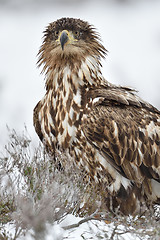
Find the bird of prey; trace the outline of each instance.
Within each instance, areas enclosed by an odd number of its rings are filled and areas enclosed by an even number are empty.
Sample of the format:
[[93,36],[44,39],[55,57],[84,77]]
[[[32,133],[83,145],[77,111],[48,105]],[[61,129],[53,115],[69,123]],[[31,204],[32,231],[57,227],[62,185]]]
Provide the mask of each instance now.
[[102,186],[106,193],[106,200],[110,201],[109,205],[113,204],[112,209],[118,208],[123,214],[134,214],[138,212],[143,201],[152,204],[160,204],[160,112],[154,107],[140,98],[132,88],[119,86],[109,83],[103,76],[101,72],[101,59],[105,57],[107,51],[103,45],[99,36],[94,27],[87,22],[79,19],[69,18],[62,18],[49,24],[44,33],[44,39],[39,52],[39,57],[38,64],[43,66],[43,72],[45,72],[45,81],[46,93],[42,100],[38,102],[34,110],[34,127],[40,139],[53,154],[58,148],[67,153],[77,167],[85,172],[91,184],[95,185]]

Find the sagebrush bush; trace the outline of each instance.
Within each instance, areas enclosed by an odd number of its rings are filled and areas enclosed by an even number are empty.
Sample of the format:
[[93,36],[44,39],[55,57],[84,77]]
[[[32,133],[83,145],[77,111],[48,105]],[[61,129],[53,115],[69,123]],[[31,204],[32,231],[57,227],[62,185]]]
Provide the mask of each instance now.
[[[41,143],[36,147],[33,144],[25,127],[24,132],[19,136],[15,130],[9,130],[9,141],[4,148],[4,151],[0,155],[0,239],[16,239],[21,235],[25,234],[28,230],[32,229],[34,239],[45,239],[46,227],[46,223],[53,224],[64,219],[68,214],[73,214],[76,216],[81,216],[84,218],[79,223],[64,227],[65,230],[73,229],[85,222],[94,221],[105,221],[108,230],[109,223],[112,223],[111,228],[112,234],[109,235],[104,227],[102,235],[98,230],[98,235],[97,239],[102,239],[105,232],[105,239],[123,239],[124,234],[129,232],[141,239],[159,239],[160,229],[158,222],[159,218],[159,208],[154,212],[147,211],[141,216],[135,218],[131,217],[116,216],[105,211],[105,206],[97,189],[84,181],[86,176],[72,164],[72,161],[62,154],[60,150],[56,152],[55,156],[48,154]],[[16,230],[13,238],[5,231],[5,224],[13,222]]]
[[[33,229],[37,232],[42,232],[46,222],[50,222],[52,223],[61,219],[67,214],[72,213],[77,214],[79,212],[80,206],[83,202],[84,198],[90,197],[92,192],[88,192],[90,188],[82,182],[84,175],[74,167],[69,159],[67,159],[68,165],[59,169],[58,165],[65,160],[66,156],[63,156],[59,150],[54,157],[47,153],[41,142],[36,148],[32,146],[32,143],[26,129],[21,135],[17,135],[16,130],[9,130],[9,141],[5,147],[5,151],[0,155],[0,184],[1,188],[0,197],[0,219],[3,224],[13,220],[18,228],[24,229]],[[83,215],[88,213],[86,211]]]

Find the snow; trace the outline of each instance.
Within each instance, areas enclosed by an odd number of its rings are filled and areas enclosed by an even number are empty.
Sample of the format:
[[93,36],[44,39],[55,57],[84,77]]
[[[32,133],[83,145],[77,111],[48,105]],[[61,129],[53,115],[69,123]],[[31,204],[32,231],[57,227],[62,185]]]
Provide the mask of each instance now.
[[[56,223],[52,224],[46,223],[45,240],[55,240],[70,239],[75,240],[92,239],[96,240],[101,239],[111,239],[111,235],[113,231],[114,227],[114,223],[107,224],[103,221],[92,220],[82,224],[78,227],[70,229],[71,230],[65,230],[62,228],[73,224],[77,223],[83,218],[75,217],[72,215],[67,215],[67,217],[59,224]],[[15,239],[20,240],[34,240],[34,234],[33,230],[29,230],[25,235],[26,236],[21,236]],[[15,230],[13,222],[12,224],[6,224],[6,231],[10,233],[10,237],[13,238],[15,233]],[[128,233],[122,234],[122,238],[118,238],[120,239],[124,239],[129,240],[127,239],[134,240],[138,240],[139,238],[140,237],[136,237],[134,234]],[[124,227],[122,226],[119,227],[121,231],[125,231]]]
[[[0,141],[1,147],[6,143],[7,137],[7,133],[6,124],[20,132],[24,130],[25,123],[34,142],[38,142],[38,138],[35,133],[32,122],[32,115],[33,109],[36,104],[43,96],[45,92],[44,87],[44,76],[40,75],[40,69],[36,68],[37,55],[42,39],[42,33],[45,27],[48,23],[65,16],[80,18],[86,20],[94,25],[101,35],[104,45],[109,51],[108,55],[103,63],[103,67],[102,71],[107,80],[113,83],[131,86],[137,89],[142,97],[160,109],[160,96],[159,92],[160,86],[160,8],[160,1],[156,0],[150,1],[137,1],[131,0],[126,3],[116,3],[116,1],[53,1],[42,1],[38,3],[30,1],[20,1],[9,1],[5,4],[0,3],[0,28],[1,32],[0,43],[0,128]],[[82,233],[88,234],[90,227],[88,224],[82,224],[77,230],[64,232],[60,225],[47,226],[47,240],[52,239],[60,240],[63,235],[69,234],[68,239],[83,239]],[[72,215],[71,222],[78,221]],[[27,240],[32,239],[28,232]],[[94,229],[94,225],[92,222],[90,226]],[[71,220],[67,219],[68,223]]]

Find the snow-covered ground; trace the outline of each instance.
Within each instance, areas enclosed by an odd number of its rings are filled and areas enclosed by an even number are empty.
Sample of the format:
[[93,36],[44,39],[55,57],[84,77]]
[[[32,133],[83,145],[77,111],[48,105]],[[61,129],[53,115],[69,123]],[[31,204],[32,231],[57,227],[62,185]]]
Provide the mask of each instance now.
[[[17,132],[22,132],[26,123],[29,133],[36,142],[38,138],[35,133],[32,122],[32,115],[33,109],[36,104],[44,95],[44,76],[40,75],[40,70],[36,68],[37,55],[42,39],[42,33],[45,27],[48,23],[65,16],[80,18],[86,20],[94,25],[98,30],[101,35],[104,45],[109,51],[106,61],[103,61],[103,67],[102,71],[105,77],[111,82],[118,84],[131,86],[137,89],[142,97],[160,109],[160,96],[159,92],[160,88],[160,1],[153,0],[139,1],[134,0],[126,1],[119,1],[121,4],[114,1],[90,1],[66,1],[45,1],[40,3],[29,1],[17,1],[6,4],[0,2],[0,143],[1,147],[6,143],[7,137],[6,123],[11,128],[15,128]],[[67,239],[83,239],[80,232],[74,234],[75,238],[72,237]]]
[[[103,221],[92,220],[84,223],[79,226],[68,230],[64,230],[63,227],[69,226],[73,224],[77,224],[78,222],[82,220],[82,218],[76,217],[72,215],[68,215],[60,224],[51,224],[47,223],[46,226],[45,236],[43,240],[61,240],[65,239],[72,240],[89,240],[110,239],[115,239],[111,237],[115,227],[113,223],[107,224]],[[140,238],[136,236],[136,231],[134,234],[129,232],[128,232],[121,235],[123,236],[116,239],[123,240],[139,240]],[[33,233],[34,234],[32,230],[30,230],[24,235],[26,236],[22,236],[18,237],[18,240],[34,240],[34,239],[38,240],[40,239],[34,238],[33,237]],[[10,235],[14,240],[15,229],[13,224],[8,224],[6,225],[6,229],[9,233],[10,231]],[[121,224],[119,227],[120,232],[125,232],[124,228]],[[146,237],[146,240],[150,239]],[[132,232],[132,227],[131,230]]]

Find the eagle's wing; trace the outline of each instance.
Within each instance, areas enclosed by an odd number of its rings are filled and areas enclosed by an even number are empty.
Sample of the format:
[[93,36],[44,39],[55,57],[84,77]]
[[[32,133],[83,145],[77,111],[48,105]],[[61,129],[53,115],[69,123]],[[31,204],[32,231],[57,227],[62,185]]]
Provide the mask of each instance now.
[[111,88],[96,89],[91,90],[88,95],[88,98],[93,98],[94,106],[83,121],[83,131],[87,139],[100,153],[120,174],[137,183],[137,184],[141,184],[145,177],[148,178],[152,178],[160,182],[160,112],[155,108],[138,97],[131,89],[119,87]]

